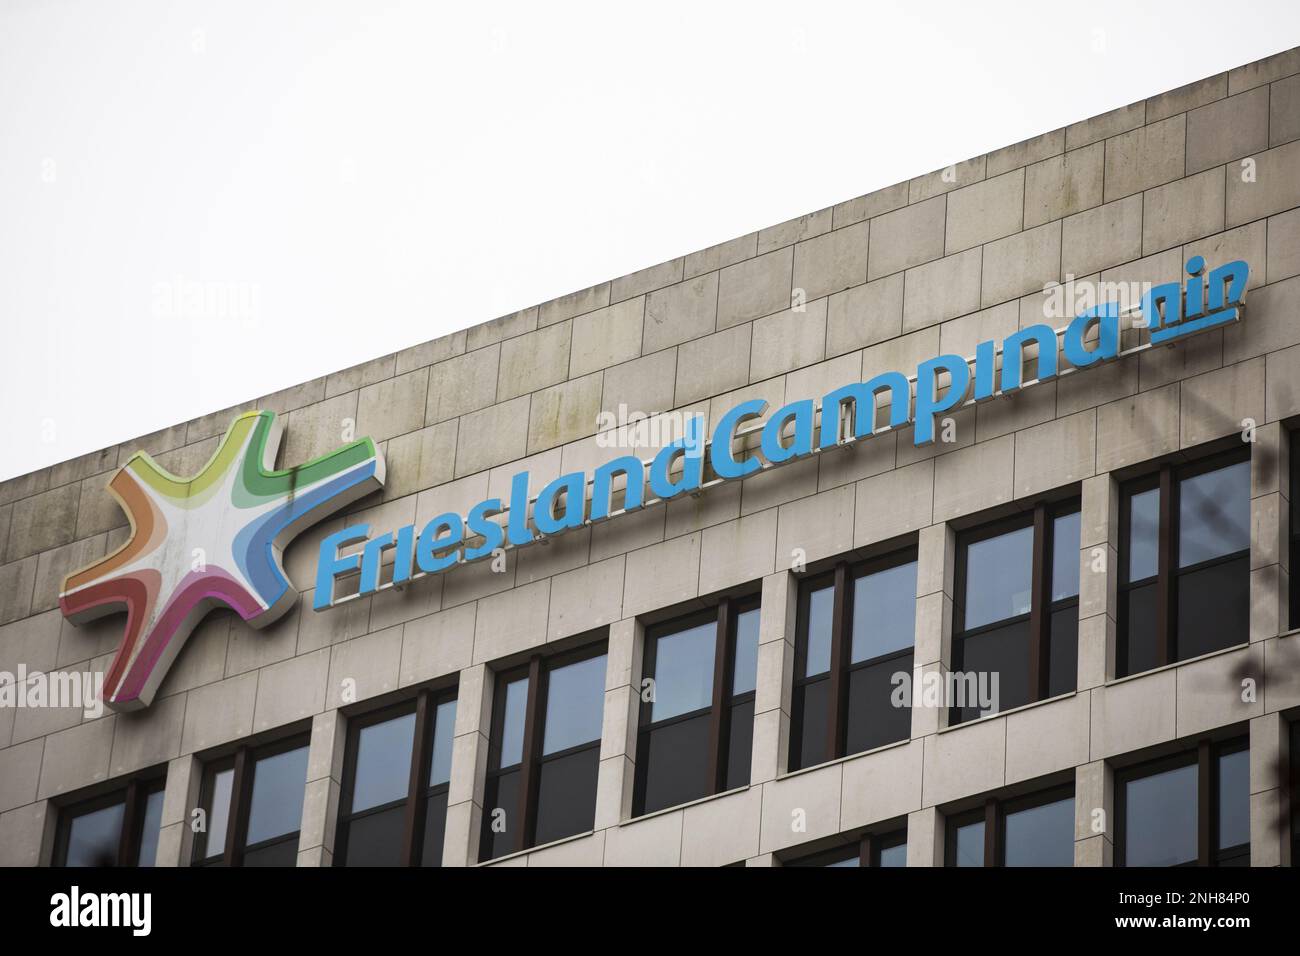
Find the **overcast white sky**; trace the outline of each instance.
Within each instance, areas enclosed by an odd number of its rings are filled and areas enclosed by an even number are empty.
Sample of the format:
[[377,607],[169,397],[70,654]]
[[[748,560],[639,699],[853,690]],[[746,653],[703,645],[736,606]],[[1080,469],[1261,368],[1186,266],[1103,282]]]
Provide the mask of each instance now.
[[793,217],[1300,44],[1300,3],[1286,2],[1002,2],[818,3],[474,4],[351,2],[136,2],[0,0],[0,398],[0,480],[222,408]]

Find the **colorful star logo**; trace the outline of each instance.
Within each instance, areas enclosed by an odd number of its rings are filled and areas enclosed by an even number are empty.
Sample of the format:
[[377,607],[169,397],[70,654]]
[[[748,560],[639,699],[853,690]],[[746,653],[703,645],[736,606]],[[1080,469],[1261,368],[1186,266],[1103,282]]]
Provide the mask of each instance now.
[[107,486],[128,515],[132,532],[122,548],[65,578],[59,601],[64,615],[76,624],[126,609],[125,635],[104,681],[104,702],[117,711],[147,707],[189,634],[210,609],[225,604],[258,629],[282,616],[298,598],[281,566],[281,554],[295,535],[383,485],[385,463],[371,439],[360,439],[301,466],[280,471],[273,470],[282,429],[272,412],[245,413],[234,420],[212,458],[192,479],[180,479],[166,472],[149,455],[138,451],[114,475]]

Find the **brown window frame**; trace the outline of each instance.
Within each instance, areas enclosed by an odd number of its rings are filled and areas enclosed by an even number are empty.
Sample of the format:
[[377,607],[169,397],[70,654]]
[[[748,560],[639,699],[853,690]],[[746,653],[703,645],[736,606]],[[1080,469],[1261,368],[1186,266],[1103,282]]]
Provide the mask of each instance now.
[[956,829],[984,820],[984,867],[1004,867],[1006,850],[1006,819],[1009,815],[1075,797],[1075,786],[1071,783],[1066,783],[1014,797],[988,797],[980,807],[946,816],[945,821],[944,867],[956,867]]
[[[204,764],[199,804],[209,816],[205,830],[195,834],[190,865],[241,867],[246,853],[276,842],[287,841],[291,834],[285,834],[252,846],[245,846],[253,791],[253,768],[258,761],[310,745],[310,733],[300,733],[258,746],[242,742],[232,754]],[[211,830],[211,804],[217,775],[227,769],[233,769],[229,814],[226,825],[225,840],[221,856],[205,855],[207,835]],[[301,828],[292,834],[301,835]]]
[[[853,587],[857,579],[918,561],[919,549],[915,544],[867,560],[839,561],[831,570],[802,578],[799,583],[794,662],[793,699],[797,699],[803,688],[827,679],[820,674],[809,677],[804,675],[809,647],[809,623],[811,594],[830,585],[834,587],[830,658],[826,757],[815,763],[806,762],[801,751],[804,714],[804,707],[793,707],[788,754],[788,765],[791,772],[831,762],[847,756],[849,681],[851,672],[909,655],[915,660],[915,638],[908,648],[856,663],[850,663],[852,644]],[[887,746],[911,738],[907,737],[880,745]]]
[[142,840],[145,809],[149,795],[166,790],[166,766],[139,773],[128,780],[120,781],[113,789],[95,796],[79,798],[75,795],[59,803],[56,833],[51,866],[66,867],[73,819],[122,803],[124,808],[118,847],[112,865],[118,867],[138,867]]
[[[1250,446],[1246,445],[1183,463],[1164,462],[1156,471],[1124,482],[1120,489],[1116,646],[1116,677],[1130,676],[1182,661],[1177,648],[1177,609],[1179,579],[1183,574],[1246,557],[1249,563],[1249,548],[1203,562],[1186,569],[1178,568],[1179,516],[1179,487],[1184,480],[1251,460]],[[1159,489],[1159,525],[1157,535],[1157,571],[1154,577],[1141,578],[1137,584],[1129,580],[1131,545],[1131,503],[1134,496],[1153,489]],[[1129,671],[1127,667],[1129,633],[1127,604],[1130,592],[1153,582],[1156,588],[1155,633],[1156,664],[1144,670]],[[1250,639],[1248,631],[1244,638],[1241,644]]]
[[[1079,606],[1081,587],[1077,588],[1073,596],[1052,602],[1054,535],[1055,520],[1078,512],[1082,521],[1081,496],[1073,495],[1057,500],[1036,502],[1025,511],[957,532],[954,570],[954,597],[951,646],[954,670],[963,670],[959,663],[963,640],[1027,619],[1029,625],[1028,670],[1031,686],[1028,704],[1050,699],[1051,630],[1052,620],[1056,612]],[[969,545],[1028,527],[1034,528],[1031,558],[1031,606],[1028,614],[1007,618],[968,630],[964,628]],[[953,705],[949,710],[949,726],[970,721],[961,719],[959,707]],[[1075,690],[1077,688],[1077,636],[1076,632]]]
[[[726,791],[732,707],[756,699],[756,690],[732,696],[737,634],[736,624],[740,615],[761,608],[761,594],[755,593],[737,597],[723,597],[713,606],[663,621],[647,627],[644,642],[645,653],[642,663],[643,680],[651,678],[655,671],[657,639],[715,620],[715,642],[705,791],[697,800]],[[639,707],[636,746],[636,767],[633,790],[633,818],[645,815],[647,747],[652,732],[670,724],[702,716],[701,710],[651,722],[653,703],[642,693]]]
[[786,867],[825,867],[836,862],[844,862],[856,858],[860,867],[880,867],[881,851],[901,846],[907,847],[907,827],[904,821],[901,826],[865,832],[856,840],[850,843],[809,854],[792,858],[782,864]]
[[1175,868],[1194,866],[1202,867],[1221,866],[1223,861],[1245,857],[1248,866],[1252,844],[1246,843],[1244,852],[1239,846],[1224,851],[1217,849],[1218,805],[1218,763],[1221,756],[1249,750],[1249,736],[1242,734],[1221,741],[1202,739],[1193,748],[1116,770],[1114,776],[1114,802],[1115,822],[1114,845],[1114,867],[1125,867],[1127,822],[1125,785],[1131,780],[1154,775],[1165,771],[1193,765],[1198,768],[1197,781],[1198,822],[1197,833],[1197,860],[1176,865]]
[[427,821],[428,799],[449,791],[450,782],[432,786],[428,784],[434,748],[437,710],[443,704],[458,700],[458,689],[454,686],[449,688],[420,690],[414,697],[349,718],[332,866],[345,867],[348,834],[353,820],[394,807],[390,804],[369,808],[354,815],[351,808],[355,785],[361,730],[411,713],[415,714],[414,734],[406,796],[404,800],[404,820],[400,867],[441,866],[441,861],[427,865],[422,860]]
[[[522,742],[518,804],[515,812],[522,825],[515,828],[513,846],[494,856],[484,856],[488,842],[480,838],[479,861],[486,862],[535,847],[540,769],[544,762],[594,747],[599,750],[601,739],[542,758],[542,752],[548,682],[541,679],[555,669],[608,654],[608,640],[602,638],[574,649],[557,653],[532,655],[526,663],[495,672],[492,714],[489,730],[489,752],[499,745],[498,733],[503,728],[506,685],[527,676],[528,684]],[[514,772],[514,767],[493,769],[490,756],[484,784],[505,773]],[[484,806],[482,817],[482,834],[486,836],[492,823],[490,807]]]

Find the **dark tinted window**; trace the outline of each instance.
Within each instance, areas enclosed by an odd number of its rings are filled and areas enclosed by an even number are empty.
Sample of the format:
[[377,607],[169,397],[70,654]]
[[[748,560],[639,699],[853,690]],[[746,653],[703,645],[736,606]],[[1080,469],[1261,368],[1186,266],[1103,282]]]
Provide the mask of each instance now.
[[906,842],[890,847],[883,848],[880,852],[879,866],[884,867],[906,867]]
[[1031,608],[1033,528],[1024,527],[969,544],[966,553],[966,583],[963,626],[968,630],[1029,613]]
[[861,575],[855,579],[854,586],[851,662],[858,663],[912,648],[915,634],[916,584],[917,563],[913,561],[894,567]]
[[735,657],[733,672],[732,695],[738,695],[752,692],[756,689],[760,615],[759,609],[755,608],[741,612],[737,617]]
[[[950,721],[956,723],[1072,691],[1076,687],[1080,558],[1080,516],[1077,500],[1054,504],[1038,503],[1032,511],[963,533],[958,540],[956,615],[952,662],[958,675],[956,700],[950,701]],[[1039,594],[1035,594],[1035,560],[1044,563],[1039,572]]]
[[1117,669],[1124,676],[1215,651],[1248,640],[1250,511],[1250,461],[1238,453],[1176,468],[1166,464],[1158,474],[1127,484],[1122,497],[1121,564]]
[[382,722],[366,726],[359,731],[354,788],[352,798],[353,813],[396,801],[404,801],[409,787],[409,780],[416,716],[413,711]]
[[247,840],[250,845],[289,834],[296,834],[301,824],[306,775],[308,748],[304,746],[260,759],[255,763]]
[[1073,867],[1074,827],[1074,799],[1070,797],[1006,813],[1004,823],[1004,861],[1006,866]]
[[543,744],[543,757],[600,739],[603,707],[606,666],[604,654],[552,669],[548,673],[548,685]]
[[[441,865],[456,702],[448,693],[421,690],[415,699],[350,720],[348,753],[335,847],[335,865],[360,866]],[[412,791],[412,779],[428,756],[429,766],[427,784]],[[408,817],[412,820],[415,832],[407,832]]]
[[543,744],[539,768],[534,843],[544,843],[591,829],[594,822],[596,788],[607,657],[603,654],[547,669],[547,702],[542,732]]
[[1130,512],[1128,574],[1130,581],[1136,582],[1155,576],[1158,570],[1159,488],[1153,488],[1133,494],[1129,503]]
[[152,867],[156,865],[156,860],[161,823],[164,798],[164,790],[161,785],[147,795],[139,846],[138,865],[142,867]]
[[822,587],[811,591],[808,596],[806,665],[804,669],[804,675],[809,677],[824,673],[830,669],[832,620],[833,616],[834,587]]
[[644,671],[653,698],[641,706],[633,811],[638,815],[698,799],[711,793],[748,784],[750,775],[754,697],[756,687],[760,613],[755,599],[724,599],[718,607],[654,626],[647,630]]
[[[593,826],[607,659],[602,645],[549,658],[535,657],[526,667],[498,674],[491,734],[480,847],[480,859],[489,859],[588,830]],[[431,793],[433,811],[445,814],[445,791]],[[430,768],[437,768],[438,732]],[[444,731],[444,748],[451,746]]]
[[430,787],[450,783],[451,763],[457,708],[457,700],[451,699],[438,704],[435,714],[435,723],[432,754],[430,765]]
[[1052,534],[1053,549],[1051,574],[1052,586],[1051,600],[1054,602],[1078,596],[1080,580],[1080,511],[1075,511],[1054,518]]
[[1157,772],[1128,781],[1125,787],[1125,863],[1129,866],[1172,866],[1195,862],[1197,858],[1197,823],[1198,819],[1197,768],[1195,763]]
[[1220,755],[1218,765],[1217,798],[1217,849],[1223,851],[1249,844],[1250,840],[1249,809],[1250,805],[1249,777],[1249,751],[1244,749]]
[[[910,550],[852,567],[841,564],[836,570],[805,582],[801,589],[796,648],[796,677],[793,693],[793,719],[789,765],[794,770],[909,738],[911,726],[910,707],[899,704],[894,693],[900,676],[910,683],[913,663],[917,568],[914,551]],[[842,636],[836,638],[836,614],[842,614]]]
[[655,668],[651,719],[656,722],[709,707],[712,700],[713,671],[716,641],[716,619],[675,632],[665,632],[655,640]]
[[955,841],[950,864],[957,867],[984,867],[985,851],[985,821],[978,820],[954,828],[952,835]]
[[71,820],[67,849],[64,865],[80,867],[98,867],[115,865],[117,858],[125,807],[122,801],[112,805],[78,815]]
[[1185,478],[1179,484],[1179,504],[1178,563],[1183,568],[1250,548],[1250,461],[1241,461],[1223,468]]

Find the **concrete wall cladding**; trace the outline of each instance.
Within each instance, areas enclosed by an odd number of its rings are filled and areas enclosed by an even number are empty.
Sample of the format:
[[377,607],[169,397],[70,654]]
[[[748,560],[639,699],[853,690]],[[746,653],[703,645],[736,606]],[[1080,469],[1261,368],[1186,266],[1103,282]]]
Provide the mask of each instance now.
[[[196,630],[148,710],[86,718],[79,708],[0,708],[0,863],[26,865],[48,861],[59,798],[144,767],[169,765],[159,862],[185,862],[199,759],[250,736],[310,726],[312,738],[299,864],[329,864],[342,770],[343,680],[352,679],[361,706],[431,681],[458,682],[459,698],[444,863],[475,862],[494,664],[515,663],[532,650],[599,630],[610,641],[595,832],[508,858],[503,864],[775,864],[784,850],[888,819],[907,817],[909,864],[942,863],[942,809],[954,801],[1043,777],[1076,783],[1076,865],[1109,865],[1113,831],[1094,831],[1090,809],[1110,806],[1110,759],[1233,723],[1250,725],[1253,863],[1285,863],[1288,849],[1269,823],[1283,800],[1276,771],[1285,710],[1300,705],[1300,637],[1286,635],[1288,491],[1281,421],[1300,412],[1300,48],[641,271],[0,485],[0,672],[105,669],[121,637],[122,616],[74,628],[56,608],[61,577],[121,544],[129,528],[105,481],[138,448],[182,476],[204,464],[236,410],[266,408],[285,418],[281,464],[296,464],[340,444],[346,420],[384,447],[387,487],[299,537],[284,559],[301,604],[266,631],[254,632],[229,611],[212,612]],[[1245,322],[955,413],[955,441],[914,448],[908,429],[579,531],[511,555],[504,573],[474,564],[318,613],[311,610],[317,544],[327,535],[361,519],[384,531],[504,493],[514,472],[529,469],[535,486],[623,453],[596,441],[599,414],[696,412],[711,421],[740,400],[761,396],[775,406],[946,352],[972,354],[975,343],[1042,320],[1046,284],[1073,276],[1080,282],[1178,281],[1188,256],[1253,265]],[[912,740],[798,773],[786,774],[794,632],[794,549],[813,562],[911,537],[919,549],[915,668],[926,673],[945,667],[951,630],[954,524],[1071,483],[1083,494],[1081,569],[1099,547],[1112,557],[1101,574],[1082,573],[1077,692],[953,729],[934,711],[914,710]],[[1116,473],[1239,432],[1250,418],[1255,431],[1250,642],[1214,656],[1115,681]],[[751,786],[637,820],[629,820],[644,617],[743,584],[762,589],[761,631]],[[1235,675],[1248,663],[1269,680],[1247,703]],[[804,810],[806,830],[791,829],[794,810]]]

